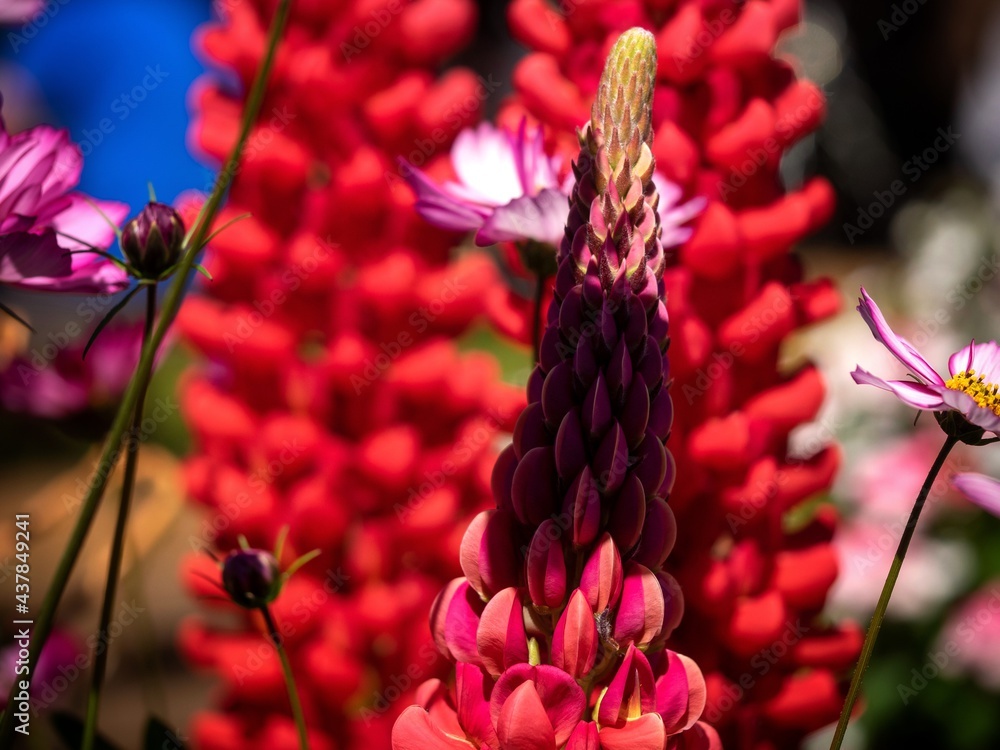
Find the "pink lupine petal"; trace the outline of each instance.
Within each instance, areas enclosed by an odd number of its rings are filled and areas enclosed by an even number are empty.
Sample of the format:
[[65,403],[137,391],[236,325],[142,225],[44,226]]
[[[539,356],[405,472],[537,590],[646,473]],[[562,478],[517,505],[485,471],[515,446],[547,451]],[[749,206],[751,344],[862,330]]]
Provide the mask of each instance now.
[[614,619],[614,638],[622,646],[633,643],[640,646],[650,643],[656,636],[662,627],[664,614],[664,603],[662,589],[655,575],[647,567],[631,561],[626,567],[620,604]]
[[493,685],[493,680],[485,676],[478,666],[459,662],[456,666],[456,698],[458,722],[468,735],[486,744],[494,744],[496,740],[494,727],[491,718],[489,700]]
[[470,583],[484,599],[505,588],[519,584],[520,565],[513,552],[510,542],[514,534],[514,517],[509,511],[494,509],[479,513],[469,526],[463,537],[460,550],[460,564]]
[[501,711],[506,701],[516,688],[525,682],[533,682],[555,733],[556,744],[560,746],[566,742],[582,717],[587,705],[586,697],[577,682],[565,672],[553,666],[547,665],[533,666],[522,662],[507,670],[498,680],[491,695],[490,708],[494,723],[498,722]]
[[566,218],[569,212],[568,198],[558,190],[549,188],[543,190],[535,196],[520,196],[503,205],[497,207],[485,221],[476,235],[476,245],[486,246],[505,241],[516,241],[531,239],[557,246],[564,233]]
[[900,362],[925,383],[943,385],[944,381],[933,368],[917,351],[913,346],[894,333],[876,304],[867,293],[863,287],[861,291],[862,297],[859,301],[858,310],[869,327],[877,341],[883,344]]
[[448,606],[445,622],[444,635],[448,651],[456,660],[476,664],[481,664],[477,646],[476,637],[483,604],[477,593],[466,581],[456,590]]
[[694,661],[683,655],[668,650],[667,655],[667,671],[656,681],[656,710],[662,716],[668,735],[684,731],[694,725],[700,717],[705,707],[707,699],[707,690],[705,681],[700,669]]
[[634,720],[626,722],[622,727],[603,727],[600,731],[600,743],[601,750],[662,750],[666,740],[666,735],[661,717],[654,713],[648,713]]
[[939,388],[924,384],[897,380],[888,381],[873,375],[858,366],[851,374],[856,383],[872,385],[892,393],[904,403],[912,407],[923,410],[944,410],[947,406]]
[[[656,687],[652,670],[646,656],[634,646],[630,644],[622,662],[601,698],[597,710],[598,723],[603,727],[613,726],[621,727],[628,718],[629,711],[638,709],[643,713],[656,711]],[[639,707],[631,705],[634,701],[638,693]]]
[[528,661],[528,648],[523,616],[523,608],[516,588],[512,587],[499,592],[487,603],[480,619],[476,637],[477,648],[484,667],[491,675],[498,676],[511,666]]
[[586,597],[580,589],[576,589],[571,596],[568,604],[559,619],[553,634],[551,654],[552,664],[578,679],[587,674],[594,666],[599,644],[595,618]]
[[457,658],[450,651],[446,636],[446,627],[448,610],[458,590],[468,586],[467,580],[461,576],[453,579],[439,592],[431,606],[430,623],[431,633],[439,652],[453,659]]
[[518,686],[505,701],[498,717],[496,728],[501,747],[513,750],[556,750],[557,744],[554,730],[534,684],[529,681]]
[[993,515],[1000,516],[1000,480],[977,473],[968,472],[955,475],[952,480],[953,485],[972,502]]
[[422,708],[418,706],[410,706],[402,713],[393,726],[391,742],[393,750],[467,750],[475,745],[467,741],[447,734],[434,725],[428,713]]
[[709,725],[703,722],[698,722],[690,729],[682,733],[668,737],[665,750],[722,750],[723,746],[717,731]]
[[581,721],[573,731],[566,745],[565,750],[601,750],[601,744],[599,736],[597,724],[589,721]]
[[599,613],[617,604],[621,595],[623,575],[620,554],[610,535],[606,531],[594,548],[582,572],[580,586],[594,612]]
[[528,552],[526,564],[526,575],[529,594],[533,603],[537,606],[556,608],[562,605],[566,596],[567,575],[563,550],[560,538],[564,533],[554,519],[548,519],[539,526],[532,539]]

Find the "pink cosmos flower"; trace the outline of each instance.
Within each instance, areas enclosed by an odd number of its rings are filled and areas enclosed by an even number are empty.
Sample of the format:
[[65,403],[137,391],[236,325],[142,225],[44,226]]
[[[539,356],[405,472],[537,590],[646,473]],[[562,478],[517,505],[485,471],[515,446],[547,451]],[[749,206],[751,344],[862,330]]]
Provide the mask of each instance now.
[[114,264],[95,254],[82,253],[70,255],[67,251],[109,247],[115,236],[115,230],[101,214],[102,210],[111,222],[119,223],[128,212],[124,204],[101,201],[89,203],[85,196],[72,190],[78,183],[82,167],[82,156],[78,147],[69,140],[68,133],[44,125],[11,135],[0,119],[0,283],[27,289],[84,293],[104,293],[120,291],[128,285],[127,274]]
[[874,335],[911,373],[916,381],[884,380],[858,367],[851,375],[856,383],[873,385],[893,393],[900,401],[916,409],[939,412],[955,411],[975,426],[992,433],[1000,433],[1000,346],[994,341],[978,344],[973,342],[951,356],[949,360],[950,377],[946,380],[933,368],[913,346],[893,332],[876,304],[862,287],[858,309]]
[[995,479],[978,473],[969,472],[955,475],[952,480],[953,485],[972,502],[993,515],[1000,516],[1000,480]]
[[[486,121],[474,129],[466,129],[456,138],[451,154],[452,163],[460,181],[437,186],[423,172],[404,162],[404,174],[417,196],[416,210],[431,224],[454,231],[475,231],[477,245],[486,246],[499,242],[532,240],[558,246],[562,238],[569,209],[569,198],[574,182],[572,173],[563,181],[558,180],[559,160],[545,154],[542,128],[529,133],[525,119],[516,134],[499,129]],[[684,225],[704,210],[707,201],[703,196],[679,205],[683,190],[656,172],[653,179],[660,197],[659,211],[663,233],[660,244],[666,248],[680,245],[691,236],[693,229]]]
[[22,23],[27,21],[40,11],[44,4],[43,0],[2,0],[0,3],[0,23],[5,24],[11,24]]
[[498,129],[486,121],[473,129],[466,129],[456,137],[451,153],[452,164],[459,181],[436,185],[422,171],[403,161],[404,175],[417,195],[416,209],[429,223],[454,231],[476,231],[475,242],[484,247],[499,242],[529,239],[556,245],[562,237],[569,208],[568,195],[572,185],[572,176],[561,184],[558,178],[558,161],[547,156],[544,149],[542,128],[530,133],[525,119],[516,133]]

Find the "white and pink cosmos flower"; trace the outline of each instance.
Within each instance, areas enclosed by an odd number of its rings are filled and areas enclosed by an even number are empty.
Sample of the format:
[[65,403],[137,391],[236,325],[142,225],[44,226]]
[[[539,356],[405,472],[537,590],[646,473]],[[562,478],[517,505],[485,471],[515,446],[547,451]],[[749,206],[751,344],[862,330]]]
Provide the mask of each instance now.
[[876,304],[862,287],[858,310],[876,338],[908,369],[914,381],[884,380],[857,366],[852,376],[856,383],[872,385],[893,393],[900,401],[916,409],[937,412],[956,412],[972,424],[988,432],[1000,435],[1000,345],[993,341],[978,344],[974,341],[951,356],[948,363],[949,378],[941,376],[912,345],[894,333]]

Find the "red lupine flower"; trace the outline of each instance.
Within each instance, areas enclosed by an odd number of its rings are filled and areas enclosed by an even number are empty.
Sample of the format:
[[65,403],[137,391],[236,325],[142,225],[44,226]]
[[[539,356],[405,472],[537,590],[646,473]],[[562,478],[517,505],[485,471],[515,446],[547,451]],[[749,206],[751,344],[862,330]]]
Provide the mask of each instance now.
[[[427,148],[446,153],[458,131],[475,120],[492,84],[460,69],[435,80],[431,73],[468,39],[475,24],[475,6],[468,0],[424,0],[402,3],[377,0],[363,3],[295,2],[262,113],[250,137],[219,225],[243,213],[253,214],[213,239],[205,261],[215,280],[187,300],[178,321],[183,334],[207,361],[185,379],[181,403],[197,447],[186,468],[189,491],[206,515],[191,547],[233,548],[242,533],[253,547],[270,549],[281,526],[290,527],[282,568],[299,553],[319,548],[323,554],[290,581],[272,605],[275,621],[287,624],[285,644],[295,673],[314,750],[387,747],[393,720],[417,695],[417,686],[446,669],[427,626],[427,613],[441,586],[456,575],[462,528],[487,504],[496,436],[511,429],[524,397],[500,383],[497,363],[485,354],[460,354],[453,340],[484,314],[484,299],[498,281],[487,257],[451,258],[453,236],[428,227],[417,215],[395,158],[422,162]],[[219,676],[219,697],[195,718],[191,733],[195,749],[261,750],[294,745],[294,732],[277,657],[263,639],[256,613],[238,611],[233,629],[193,619],[181,629],[180,648],[191,662]],[[207,58],[247,84],[258,64],[274,3],[263,0],[227,5],[227,18],[201,31],[199,45]],[[208,77],[194,91],[193,145],[213,160],[223,157],[235,138],[240,105],[228,92],[240,89]],[[208,557],[194,554],[184,576],[195,592],[213,593],[196,574]]]
[[597,90],[601,59],[622,29],[638,24],[654,32],[660,56],[652,122],[657,169],[691,196],[704,196],[709,204],[694,225],[694,235],[676,251],[667,253],[663,278],[672,335],[669,360],[676,403],[670,444],[680,466],[669,503],[681,532],[667,564],[685,590],[686,613],[668,644],[692,656],[705,671],[709,697],[704,718],[719,728],[727,748],[797,747],[805,735],[836,719],[843,701],[841,677],[853,663],[862,638],[856,625],[827,626],[818,616],[836,574],[836,555],[830,543],[837,518],[825,507],[804,527],[789,530],[781,521],[786,512],[831,485],[839,461],[833,445],[802,461],[787,456],[787,436],[794,427],[813,418],[823,399],[823,385],[815,369],[806,364],[793,371],[778,368],[779,347],[794,330],[834,313],[841,302],[829,281],[805,281],[789,247],[829,218],[833,191],[819,178],[786,193],[777,171],[782,153],[821,122],[826,104],[820,91],[770,54],[778,34],[799,22],[797,0],[755,0],[749,3],[633,0],[588,0],[563,13],[539,0],[513,0],[507,15],[516,38],[533,50],[514,71],[515,94],[499,116],[506,123],[525,116],[547,128],[550,153],[572,154],[576,130]]
[[[518,420],[512,444],[497,460],[492,479],[497,508],[478,515],[463,538],[461,559],[467,580],[450,583],[435,604],[431,618],[440,650],[457,660],[460,680],[477,667],[495,681],[489,696],[492,727],[469,727],[458,710],[457,724],[429,701],[406,710],[393,730],[393,748],[474,746],[497,749],[624,748],[663,750],[670,737],[692,729],[705,705],[705,683],[694,662],[662,648],[676,622],[678,591],[656,575],[677,537],[665,498],[672,481],[663,442],[669,433],[672,413],[664,358],[668,328],[662,293],[663,254],[651,149],[650,111],[656,58],[654,37],[638,28],[622,35],[611,51],[591,121],[583,131],[570,210],[538,365],[528,381],[529,404]],[[719,747],[714,731],[703,727],[691,747]]]

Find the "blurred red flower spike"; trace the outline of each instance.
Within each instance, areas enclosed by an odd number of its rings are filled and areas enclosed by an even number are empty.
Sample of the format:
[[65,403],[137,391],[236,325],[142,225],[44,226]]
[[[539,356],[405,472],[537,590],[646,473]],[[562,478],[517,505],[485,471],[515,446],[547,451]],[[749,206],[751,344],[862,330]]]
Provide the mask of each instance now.
[[571,596],[568,604],[559,619],[553,634],[551,653],[552,664],[578,679],[582,678],[594,668],[599,642],[594,613],[581,589],[576,589]]

